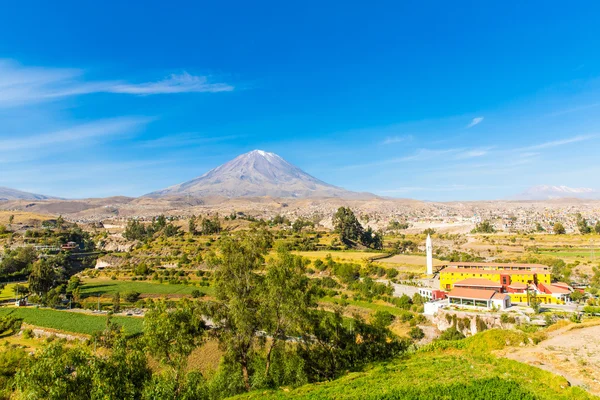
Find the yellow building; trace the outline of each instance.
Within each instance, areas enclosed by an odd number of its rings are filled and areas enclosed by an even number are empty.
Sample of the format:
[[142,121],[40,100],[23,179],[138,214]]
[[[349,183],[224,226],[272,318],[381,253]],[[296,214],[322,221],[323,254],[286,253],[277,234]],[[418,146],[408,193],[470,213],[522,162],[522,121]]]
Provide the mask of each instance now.
[[440,290],[449,291],[453,289],[455,283],[468,279],[474,278],[487,280],[501,284],[504,292],[512,292],[511,285],[518,283],[527,287],[528,284],[551,283],[551,270],[548,266],[537,264],[488,263],[469,263],[455,262],[450,264],[440,272]]

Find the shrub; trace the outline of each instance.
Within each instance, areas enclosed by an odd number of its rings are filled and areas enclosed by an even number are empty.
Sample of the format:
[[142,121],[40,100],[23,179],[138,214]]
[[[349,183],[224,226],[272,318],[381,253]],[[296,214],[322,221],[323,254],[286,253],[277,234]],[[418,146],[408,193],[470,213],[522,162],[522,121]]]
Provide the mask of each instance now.
[[196,289],[194,289],[191,293],[192,297],[194,298],[198,298],[203,296],[204,295],[200,290]]
[[140,296],[140,293],[135,291],[129,291],[131,292],[127,292],[124,294],[124,298],[127,302],[131,303],[135,303],[139,298]]
[[425,333],[424,332],[421,328],[417,327],[413,327],[409,332],[409,336],[413,339],[415,340],[419,340],[425,337]]
[[34,334],[32,329],[25,329],[22,335],[24,339],[31,339],[35,337],[35,334]]
[[440,335],[439,340],[446,340],[451,341],[464,339],[465,335],[459,331],[456,327],[452,327],[446,330]]

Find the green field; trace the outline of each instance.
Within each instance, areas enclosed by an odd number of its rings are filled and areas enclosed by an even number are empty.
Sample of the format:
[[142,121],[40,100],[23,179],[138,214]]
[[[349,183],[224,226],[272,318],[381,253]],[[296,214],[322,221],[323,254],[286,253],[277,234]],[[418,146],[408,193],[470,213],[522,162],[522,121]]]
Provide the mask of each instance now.
[[196,286],[179,284],[157,283],[144,282],[140,281],[99,279],[85,279],[82,287],[81,292],[84,297],[103,295],[111,295],[117,292],[122,294],[128,292],[134,291],[143,294],[166,295],[191,295],[193,290],[198,290],[203,293],[209,295],[214,294],[214,288],[203,286]]
[[9,283],[3,288],[5,289],[0,290],[0,301],[15,300],[15,295],[13,289],[13,288],[15,284],[13,283]]
[[[420,352],[386,363],[380,363],[364,371],[350,373],[334,381],[316,384],[311,384],[287,391],[260,391],[236,397],[240,399],[264,399],[268,400],[281,399],[334,399],[338,400],[363,399],[367,400],[386,399],[392,400],[409,399],[419,400],[423,399],[460,399],[545,400],[598,399],[580,388],[570,386],[566,379],[535,367],[514,361],[489,355],[480,352],[465,346],[465,349],[434,350],[427,352]],[[486,345],[488,337],[498,334],[492,331],[490,336],[485,333],[476,340],[482,343],[471,343],[480,347]]]
[[[0,316],[11,315],[23,319],[25,323],[45,328],[55,329],[67,332],[86,334],[91,334],[96,331],[103,330],[106,325],[106,316],[85,314],[77,312],[61,311],[49,309],[21,308],[5,307],[7,308],[0,308]],[[142,332],[143,318],[115,316],[113,321],[123,326],[127,335],[137,334]]]

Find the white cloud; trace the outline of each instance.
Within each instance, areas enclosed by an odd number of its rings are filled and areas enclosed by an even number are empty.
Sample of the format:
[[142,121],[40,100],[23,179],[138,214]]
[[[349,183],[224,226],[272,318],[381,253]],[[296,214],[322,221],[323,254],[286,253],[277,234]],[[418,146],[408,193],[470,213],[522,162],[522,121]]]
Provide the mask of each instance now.
[[42,149],[47,150],[48,146],[58,145],[62,146],[66,144],[71,146],[75,146],[83,144],[90,140],[101,137],[122,135],[132,133],[140,129],[153,119],[145,117],[127,117],[102,120],[92,122],[78,125],[60,130],[50,132],[46,132],[18,138],[6,139],[0,138],[0,153],[11,153],[31,149]]
[[393,136],[387,137],[383,140],[381,144],[385,145],[399,143],[411,140],[413,136],[407,135],[405,136]]
[[215,93],[235,90],[233,86],[225,83],[211,83],[208,76],[195,76],[185,72],[178,74],[173,74],[162,80],[151,82],[134,83],[122,81],[84,81],[83,76],[83,71],[75,69],[57,68],[26,67],[12,61],[0,59],[0,107],[10,107],[42,102],[65,97],[96,93],[109,93],[139,95],[150,95],[200,92]]
[[151,148],[180,147],[193,146],[203,144],[232,140],[242,137],[242,135],[212,136],[214,137],[201,136],[196,133],[191,132],[189,133],[183,133],[172,135],[163,136],[145,141],[139,144],[143,147]]
[[578,135],[578,136],[550,141],[535,145],[524,147],[516,150],[524,151],[522,150],[535,150],[548,148],[557,147],[570,144],[590,140],[595,138],[599,135]]
[[469,149],[460,153],[455,156],[455,159],[464,159],[480,157],[487,155],[491,149],[492,148],[487,148]]
[[465,127],[468,129],[473,127],[476,125],[480,124],[484,119],[484,117],[474,117],[471,122]]

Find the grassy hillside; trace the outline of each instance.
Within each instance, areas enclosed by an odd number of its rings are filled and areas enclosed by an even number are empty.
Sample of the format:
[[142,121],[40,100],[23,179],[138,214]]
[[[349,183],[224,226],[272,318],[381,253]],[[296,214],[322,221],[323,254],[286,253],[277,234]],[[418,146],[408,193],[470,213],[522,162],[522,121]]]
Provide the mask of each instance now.
[[259,392],[237,397],[241,399],[334,399],[338,400],[349,399],[415,399],[453,399],[487,399],[511,400],[536,399],[598,399],[579,388],[571,387],[564,378],[525,364],[492,356],[488,351],[497,348],[507,341],[513,344],[523,338],[521,334],[506,333],[511,337],[505,337],[505,333],[497,331],[489,331],[470,339],[442,346],[433,345],[428,347],[429,351],[420,351],[405,358],[374,366],[366,371],[351,373],[335,381],[318,384],[306,385],[296,389],[266,392]]

